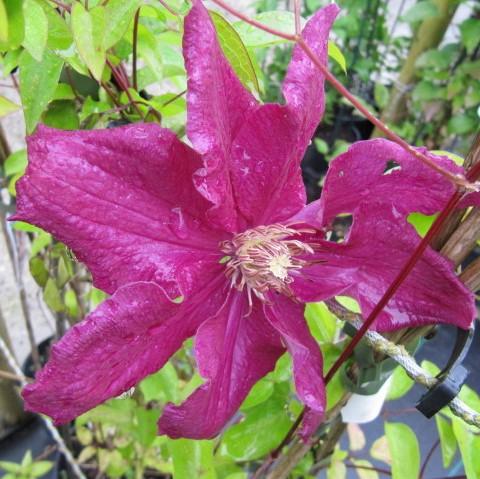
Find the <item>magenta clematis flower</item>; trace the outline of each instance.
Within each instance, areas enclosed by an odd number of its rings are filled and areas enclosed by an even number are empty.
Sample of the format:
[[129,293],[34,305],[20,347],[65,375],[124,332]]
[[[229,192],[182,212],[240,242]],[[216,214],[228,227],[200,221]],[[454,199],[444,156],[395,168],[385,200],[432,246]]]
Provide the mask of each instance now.
[[[40,127],[28,141],[29,165],[25,176],[18,183],[18,212],[15,218],[41,226],[69,246],[92,273],[95,285],[112,295],[82,322],[71,329],[53,348],[50,361],[23,393],[27,408],[50,415],[57,423],[66,422],[111,397],[117,396],[162,367],[188,337],[195,336],[195,358],[205,382],[181,405],[167,405],[159,422],[159,432],[174,437],[207,438],[218,434],[259,379],[273,369],[278,358],[287,350],[293,358],[293,372],[297,395],[309,409],[302,433],[310,434],[324,415],[325,401],[321,353],[304,320],[301,300],[318,300],[345,293],[358,299],[366,315],[420,239],[404,219],[409,211],[422,211],[425,196],[412,188],[416,177],[402,170],[391,188],[404,193],[392,202],[361,193],[356,202],[348,155],[360,152],[366,169],[386,162],[385,156],[374,152],[396,147],[383,139],[361,144],[336,161],[327,179],[325,197],[305,208],[305,194],[299,163],[324,110],[324,80],[300,48],[295,49],[283,87],[285,104],[259,104],[238,80],[221,51],[207,10],[197,0],[185,20],[184,54],[188,76],[188,133],[193,149],[179,141],[173,133],[153,124],[139,124],[108,130],[66,132]],[[457,279],[447,261],[430,249],[375,324],[381,330],[442,321],[468,327],[474,315],[473,296]],[[306,25],[302,36],[322,62],[326,62],[328,32],[339,8],[332,4],[319,11]],[[345,211],[354,214],[354,224],[346,242],[339,244],[325,240],[325,232],[332,217]],[[420,164],[419,169],[440,189],[428,205],[432,211],[443,207],[445,179]],[[363,181],[365,190],[381,184],[382,176],[369,186]],[[347,192],[352,200],[338,200]],[[404,164],[417,160],[401,157]]]

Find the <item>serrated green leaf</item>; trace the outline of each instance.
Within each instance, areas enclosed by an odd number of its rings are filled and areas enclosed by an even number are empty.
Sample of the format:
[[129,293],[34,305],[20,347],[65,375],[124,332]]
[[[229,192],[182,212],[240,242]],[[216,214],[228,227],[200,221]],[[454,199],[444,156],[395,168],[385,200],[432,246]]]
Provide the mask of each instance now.
[[48,19],[42,7],[34,0],[24,0],[23,6],[25,35],[24,34],[23,46],[29,51],[33,58],[40,62],[42,60],[44,51],[47,43],[48,33]]
[[210,15],[213,21],[221,47],[226,57],[237,75],[246,88],[250,90],[254,89],[258,93],[260,93],[260,88],[251,57],[240,36],[233,26],[222,16],[218,12],[210,11]]
[[105,9],[103,6],[98,6],[88,11],[83,6],[80,2],[76,2],[73,6],[71,14],[71,21],[74,41],[81,58],[87,65],[95,79],[100,82],[104,68],[106,59],[106,51],[104,43],[104,37],[106,24]]
[[4,0],[0,0],[0,42],[5,42],[5,44],[8,40],[8,37],[9,29],[7,11],[5,7]]
[[21,107],[3,96],[0,95],[0,118],[16,111]]
[[385,425],[385,431],[392,462],[392,479],[418,478],[420,470],[420,449],[416,435],[410,427],[402,423],[387,423]]
[[32,257],[36,255],[52,242],[52,238],[50,234],[43,231],[41,231],[38,235],[33,241],[31,245],[31,248],[30,253]]
[[25,118],[27,133],[32,133],[36,126],[43,112],[54,95],[63,65],[63,60],[49,51],[45,51],[41,63],[35,60],[28,51],[24,51],[20,58],[20,91]]
[[447,419],[445,419],[442,415],[438,414],[435,417],[438,432],[440,440],[441,450],[443,463],[443,467],[448,470],[455,456],[457,449],[457,443],[451,422]]
[[347,73],[347,69],[346,60],[343,54],[338,46],[333,41],[329,40],[328,43],[328,56],[334,60],[341,68],[346,75]]
[[106,27],[104,38],[104,45],[105,49],[108,49],[117,43],[127,31],[130,21],[133,20],[134,15],[140,4],[140,0],[110,0],[106,6],[106,17],[108,20]]

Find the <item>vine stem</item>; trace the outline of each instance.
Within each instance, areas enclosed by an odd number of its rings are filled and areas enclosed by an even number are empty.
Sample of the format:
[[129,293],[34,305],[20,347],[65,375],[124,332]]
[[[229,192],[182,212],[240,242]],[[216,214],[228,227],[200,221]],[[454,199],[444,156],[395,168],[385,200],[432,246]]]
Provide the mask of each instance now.
[[[384,133],[387,138],[396,143],[412,155],[459,187],[461,187],[471,190],[476,190],[476,186],[469,183],[463,176],[452,173],[444,169],[440,166],[431,158],[414,148],[394,132],[378,118],[365,107],[361,103],[348,89],[343,86],[321,61],[304,40],[300,33],[290,34],[271,28],[240,12],[227,4],[222,0],[212,0],[212,2],[238,18],[266,32],[297,44],[306,54],[315,66],[324,76],[327,81],[375,126]],[[295,1],[295,21],[296,31],[299,27],[300,21],[299,0]]]
[[132,44],[133,42],[132,51],[132,78],[133,88],[138,92],[137,69],[137,54],[138,32],[138,27],[140,11],[140,6],[136,12],[134,18],[133,31],[133,35]]

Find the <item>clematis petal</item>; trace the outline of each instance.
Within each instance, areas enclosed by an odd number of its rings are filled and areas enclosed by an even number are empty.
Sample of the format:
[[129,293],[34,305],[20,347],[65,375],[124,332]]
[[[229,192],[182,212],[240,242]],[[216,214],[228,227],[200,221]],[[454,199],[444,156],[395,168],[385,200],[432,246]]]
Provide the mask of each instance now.
[[[301,210],[306,202],[305,189],[301,175],[300,162],[319,122],[324,112],[324,77],[298,45],[294,52],[283,87],[286,105],[272,104],[263,105],[246,113],[243,125],[233,143],[231,161],[233,191],[241,214],[247,221],[248,226],[273,223],[285,220]],[[303,32],[303,38],[312,51],[316,53],[323,64],[327,64],[327,53],[328,37],[331,26],[339,10],[336,5],[332,4],[318,11],[307,24]]]
[[192,173],[202,164],[196,153],[177,139],[173,133],[153,124],[138,124],[107,130],[81,131],[61,131],[41,126],[28,141],[29,164],[26,174],[17,184],[18,199],[16,219],[35,224],[48,231],[71,248],[80,261],[85,262],[93,275],[96,286],[110,293],[126,283],[138,281],[157,281],[173,296],[187,295],[207,265],[218,262],[217,245],[223,235],[210,229],[204,214],[211,205],[193,188]]
[[[294,49],[292,57],[283,86],[283,93],[290,111],[295,114],[300,125],[300,135],[298,140],[299,156],[301,157],[305,148],[310,141],[318,124],[322,118],[325,106],[324,83],[325,77],[312,62],[303,49],[298,44]],[[302,33],[303,39],[323,64],[327,65],[328,47],[328,38],[331,27],[340,10],[338,6],[332,3],[318,11],[307,23]]]
[[219,225],[230,231],[238,231],[235,209],[235,201],[230,180],[230,152],[232,143],[242,123],[246,112],[257,105],[255,98],[245,89],[227,61],[218,42],[214,26],[207,10],[200,0],[196,0],[185,20],[185,28],[183,48],[188,79],[187,108],[187,134],[195,149],[203,155],[204,164],[194,177],[198,190],[214,205],[209,214]]
[[[281,335],[293,360],[293,371],[295,384],[298,397],[312,412],[319,424],[325,409],[325,387],[323,377],[323,359],[318,345],[310,333],[304,317],[304,306],[297,303],[282,295],[269,294],[269,303],[264,305],[265,314],[270,323]],[[312,424],[308,424],[309,431]]]
[[23,395],[27,409],[45,414],[53,418],[57,424],[65,423],[106,400],[124,392],[146,376],[160,369],[169,358],[182,344],[184,340],[193,334],[206,315],[211,315],[221,304],[221,295],[208,288],[194,301],[177,304],[171,302],[165,292],[156,283],[140,282],[121,287],[114,295],[103,303],[83,321],[72,328],[52,349],[50,358],[44,369],[37,374],[35,383],[24,388]]
[[173,438],[184,437],[196,439],[210,438],[219,433],[226,423],[235,413],[252,387],[257,381],[274,368],[276,361],[284,351],[279,336],[266,320],[259,305],[255,303],[250,313],[245,293],[232,291],[223,308],[219,312],[200,327],[196,337],[196,355],[200,372],[207,381],[194,392],[185,402],[178,406],[168,403],[159,422],[159,432]]
[[278,222],[287,219],[302,209],[306,202],[305,187],[303,183],[300,166],[303,150],[300,152],[297,146],[299,131],[299,126],[294,116],[290,114],[287,107],[276,104],[267,104],[247,114],[245,121],[233,144],[231,169],[235,195],[238,207],[249,227]]
[[[420,240],[413,227],[403,221],[403,214],[391,206],[383,204],[368,203],[363,205],[358,209],[350,235],[345,243],[339,244],[320,240],[314,259],[321,263],[304,268],[300,275],[296,277],[292,287],[299,298],[304,301],[320,301],[329,297],[321,282],[327,279],[323,268],[328,268],[334,282],[342,284],[350,278],[350,286],[336,293],[351,296],[359,301],[364,317],[368,315],[408,260]],[[375,322],[373,329],[385,331],[437,323],[450,323],[463,328],[468,328],[476,316],[474,296],[456,276],[449,261],[429,247]],[[335,277],[335,269],[341,276],[340,280]]]
[[[380,200],[392,204],[403,215],[413,212],[420,212],[426,214],[434,214],[443,208],[453,193],[455,188],[451,182],[410,154],[397,144],[385,139],[376,139],[353,143],[347,152],[341,155],[331,162],[325,181],[321,200],[323,212],[323,223],[328,224],[340,213],[353,213],[357,205],[366,201],[380,202]],[[446,157],[439,157],[428,153],[426,149],[418,149],[428,155],[444,168],[453,173],[463,174],[463,169]]]

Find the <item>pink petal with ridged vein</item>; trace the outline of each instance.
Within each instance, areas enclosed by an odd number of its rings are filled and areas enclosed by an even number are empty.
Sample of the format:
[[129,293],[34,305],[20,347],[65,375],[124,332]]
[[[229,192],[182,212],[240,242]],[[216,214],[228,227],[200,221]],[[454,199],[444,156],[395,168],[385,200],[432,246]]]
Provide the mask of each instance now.
[[141,282],[124,286],[102,304],[83,321],[69,330],[66,334],[53,348],[47,365],[37,374],[35,383],[24,388],[23,395],[27,409],[49,415],[57,424],[67,422],[106,400],[116,396],[129,389],[146,376],[160,369],[169,358],[182,345],[183,341],[192,335],[204,319],[215,313],[221,305],[222,299],[218,285],[207,287],[193,301],[176,304],[170,301],[164,291],[154,283]]
[[[325,180],[321,201],[323,212],[323,224],[328,224],[340,213],[352,213],[360,203],[367,201],[376,203],[383,202],[394,205],[396,209],[404,215],[413,212],[420,212],[430,215],[441,210],[455,190],[454,184],[396,144],[386,139],[375,139],[353,143],[349,150],[332,161]],[[418,149],[433,159],[441,166],[452,173],[463,174],[463,169],[446,157],[439,157],[431,154],[425,149]],[[392,166],[393,162],[400,166],[384,174],[388,166]]]
[[230,179],[230,152],[232,143],[241,126],[246,112],[257,105],[255,98],[245,89],[226,59],[218,42],[214,26],[206,9],[201,2],[197,0],[185,19],[185,31],[183,41],[183,50],[188,80],[187,105],[187,134],[195,149],[203,155],[204,167],[197,172],[195,179],[198,190],[215,205],[209,214],[217,224],[230,231],[238,231],[241,227],[242,219],[236,216],[236,204]]
[[[389,205],[371,203],[358,209],[350,235],[344,243],[339,244],[326,241],[319,241],[320,250],[311,257],[322,262],[313,266],[305,267],[292,285],[298,298],[307,302],[324,300],[335,294],[341,294],[351,296],[359,301],[364,317],[368,315],[412,254],[420,239],[414,229],[404,222],[403,214]],[[456,276],[450,262],[429,247],[412,271],[375,322],[373,329],[387,331],[403,328],[443,322],[453,324],[465,328],[469,327],[476,315],[474,296]],[[336,293],[328,283],[328,278],[325,274],[325,267],[334,284],[339,287]],[[344,288],[349,280],[350,286]]]
[[80,131],[66,132],[40,126],[35,134],[28,139],[29,165],[25,176],[17,183],[18,199],[16,219],[33,223],[52,233],[56,238],[67,244],[92,272],[96,286],[112,294],[122,284],[137,281],[157,281],[173,296],[189,294],[205,269],[215,267],[221,254],[218,250],[218,243],[225,235],[209,228],[205,213],[210,206],[193,187],[192,176],[201,164],[198,155],[176,138],[174,134],[153,124],[138,124],[106,130]]
[[246,295],[233,289],[222,310],[203,324],[197,334],[195,347],[198,366],[202,376],[206,378],[206,383],[198,388],[185,402],[178,406],[171,404],[167,405],[159,422],[159,432],[173,438],[184,437],[198,439],[213,437],[217,435],[237,410],[254,384],[261,378],[274,368],[276,361],[284,351],[279,336],[266,320],[260,306],[255,299],[253,308],[250,313]]

